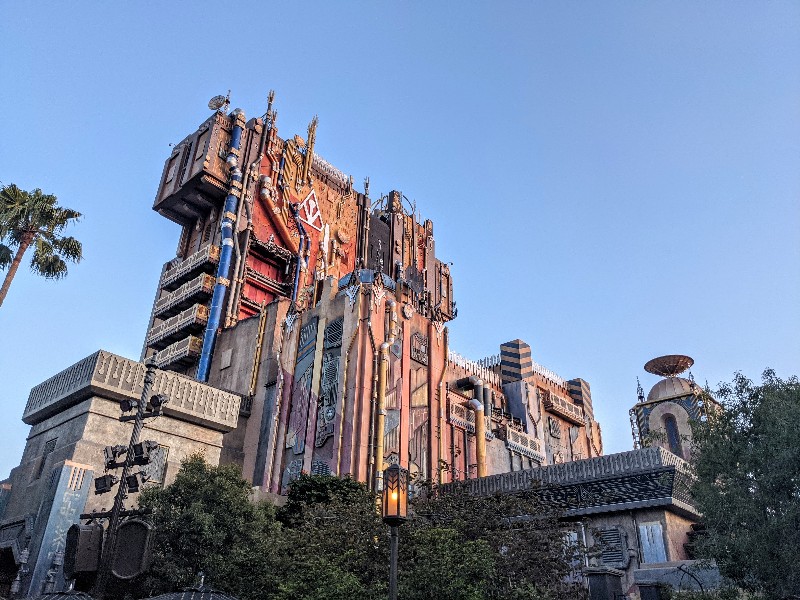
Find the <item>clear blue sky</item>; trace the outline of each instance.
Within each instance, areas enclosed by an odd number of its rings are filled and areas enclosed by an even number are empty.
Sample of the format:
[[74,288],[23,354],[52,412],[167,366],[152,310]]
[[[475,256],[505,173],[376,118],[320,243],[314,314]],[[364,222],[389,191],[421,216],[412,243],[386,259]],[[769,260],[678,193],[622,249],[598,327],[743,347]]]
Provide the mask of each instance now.
[[28,430],[19,420],[30,388],[99,348],[138,358],[161,264],[174,256],[179,228],[150,210],[170,143],[179,141],[208,116],[207,99],[231,89],[233,104],[252,116],[264,113],[268,89],[276,89],[280,135],[302,134],[314,113],[319,116],[318,153],[360,182],[369,175],[373,195],[400,188],[434,222],[439,256],[453,261],[459,317],[451,327],[453,348],[474,359],[497,352],[500,343],[519,337],[531,344],[535,360],[564,376],[589,380],[608,453],[631,448],[627,411],[634,402],[637,375],[647,389],[656,381],[641,365],[661,353],[693,355],[698,382],[729,380],[737,369],[755,379],[769,365],[784,377],[800,371],[800,2],[667,2],[212,3],[208,2],[67,3],[5,2],[0,5],[0,79],[3,83],[0,143],[0,182],[43,188],[86,216],[73,233],[84,241],[85,259],[63,282],[51,283],[21,270],[0,313],[0,402],[0,478],[18,463]]

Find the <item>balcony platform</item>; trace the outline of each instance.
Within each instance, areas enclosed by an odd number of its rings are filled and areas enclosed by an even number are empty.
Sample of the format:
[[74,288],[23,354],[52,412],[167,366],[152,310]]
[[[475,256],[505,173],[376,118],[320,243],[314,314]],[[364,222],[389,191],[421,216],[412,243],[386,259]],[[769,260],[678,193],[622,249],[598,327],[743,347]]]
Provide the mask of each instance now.
[[192,305],[199,302],[204,302],[212,295],[215,283],[215,279],[212,275],[205,273],[201,273],[200,275],[182,285],[171,293],[166,294],[157,300],[155,304],[154,316],[161,319],[166,319],[175,315]]
[[183,260],[179,262],[172,261],[168,263],[162,275],[160,283],[160,287],[167,291],[171,291],[175,290],[183,284],[191,279],[201,272],[210,273],[214,272],[219,261],[220,251],[218,246],[212,245],[207,245]]
[[183,339],[168,346],[154,355],[155,360],[158,368],[172,368],[190,366],[196,362],[200,355],[202,348],[202,338],[191,335]]
[[536,439],[520,431],[513,429],[508,425],[506,425],[505,437],[506,447],[510,450],[537,461],[540,463],[545,463],[545,455],[542,451],[540,442]]
[[191,307],[172,317],[154,326],[148,334],[146,341],[147,347],[160,350],[191,333],[197,333],[203,330],[208,320],[209,310],[205,305],[196,304]]
[[584,426],[584,414],[582,409],[558,397],[551,395],[547,395],[543,401],[544,409],[559,416],[576,425],[580,426]]

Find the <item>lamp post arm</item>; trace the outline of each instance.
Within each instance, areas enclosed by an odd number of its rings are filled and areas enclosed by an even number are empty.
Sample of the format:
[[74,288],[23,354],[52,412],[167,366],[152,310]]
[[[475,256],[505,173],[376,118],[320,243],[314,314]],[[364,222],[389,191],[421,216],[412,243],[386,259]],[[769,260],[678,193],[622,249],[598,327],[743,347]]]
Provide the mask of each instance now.
[[137,406],[137,410],[133,428],[117,492],[111,512],[104,545],[102,551],[100,569],[94,591],[94,599],[103,600],[111,570],[111,565],[118,527],[122,514],[127,493],[127,478],[133,465],[134,455],[134,447],[138,442],[143,426],[146,406],[155,378],[155,360],[151,357],[147,362],[142,393]]

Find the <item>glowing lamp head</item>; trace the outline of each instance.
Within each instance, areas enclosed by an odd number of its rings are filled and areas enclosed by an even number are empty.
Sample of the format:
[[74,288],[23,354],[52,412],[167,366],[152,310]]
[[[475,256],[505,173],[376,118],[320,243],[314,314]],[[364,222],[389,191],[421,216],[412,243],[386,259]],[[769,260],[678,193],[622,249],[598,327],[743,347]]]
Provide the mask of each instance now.
[[392,526],[396,526],[401,524],[407,520],[408,472],[396,464],[394,464],[384,470],[383,479],[382,517],[384,522]]

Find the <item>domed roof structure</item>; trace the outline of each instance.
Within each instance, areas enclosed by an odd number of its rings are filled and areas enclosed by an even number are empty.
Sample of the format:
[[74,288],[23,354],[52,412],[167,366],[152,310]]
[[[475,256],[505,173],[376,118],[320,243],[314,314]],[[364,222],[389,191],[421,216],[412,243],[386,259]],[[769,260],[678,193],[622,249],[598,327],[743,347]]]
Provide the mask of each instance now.
[[185,589],[183,591],[163,594],[153,597],[147,600],[237,600],[236,598],[227,593],[215,590],[207,586],[201,585]]
[[648,402],[660,400],[665,400],[693,394],[696,388],[696,384],[687,379],[679,377],[668,377],[657,382],[648,393],[646,401]]
[[64,590],[66,591],[50,592],[44,592],[34,600],[93,600],[92,596],[85,592],[73,590]]

